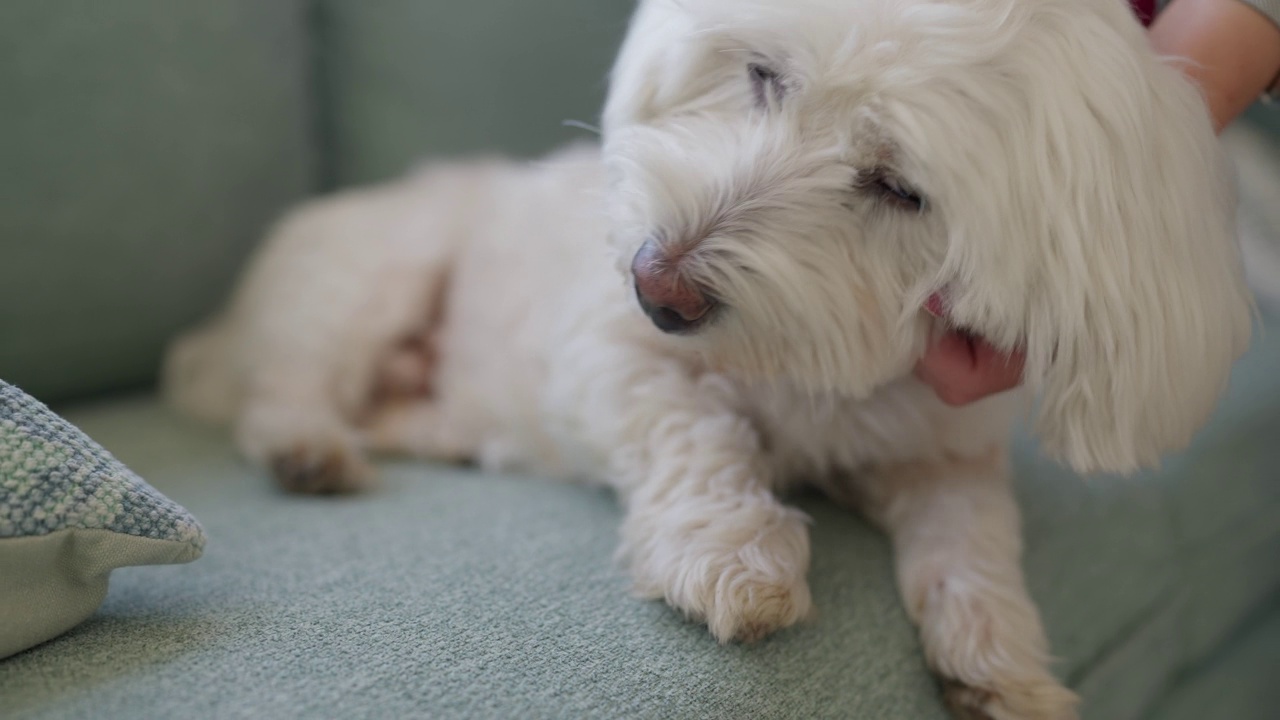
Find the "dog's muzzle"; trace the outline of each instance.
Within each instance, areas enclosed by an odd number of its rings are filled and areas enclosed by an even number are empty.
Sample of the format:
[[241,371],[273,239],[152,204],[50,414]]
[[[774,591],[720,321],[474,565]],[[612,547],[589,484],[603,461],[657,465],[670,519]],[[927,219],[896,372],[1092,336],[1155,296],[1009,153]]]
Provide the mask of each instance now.
[[635,255],[631,266],[637,298],[643,311],[659,329],[666,333],[683,334],[694,332],[708,321],[717,305],[716,300],[697,284],[681,277],[679,257],[673,258],[666,255],[653,239],[646,242]]

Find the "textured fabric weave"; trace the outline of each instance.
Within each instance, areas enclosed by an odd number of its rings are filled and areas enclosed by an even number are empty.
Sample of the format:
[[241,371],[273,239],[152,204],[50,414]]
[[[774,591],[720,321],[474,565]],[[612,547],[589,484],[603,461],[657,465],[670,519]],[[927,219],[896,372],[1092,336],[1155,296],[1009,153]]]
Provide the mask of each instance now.
[[41,535],[68,529],[100,529],[122,534],[188,544],[198,553],[203,548],[204,536],[200,527],[187,511],[155,490],[76,428],[30,396],[0,380],[0,539]]
[[0,381],[0,658],[51,638],[75,625],[94,611],[106,593],[108,575],[114,568],[130,565],[187,562],[200,556],[206,540],[202,528],[187,511],[155,490],[75,427],[17,388]]

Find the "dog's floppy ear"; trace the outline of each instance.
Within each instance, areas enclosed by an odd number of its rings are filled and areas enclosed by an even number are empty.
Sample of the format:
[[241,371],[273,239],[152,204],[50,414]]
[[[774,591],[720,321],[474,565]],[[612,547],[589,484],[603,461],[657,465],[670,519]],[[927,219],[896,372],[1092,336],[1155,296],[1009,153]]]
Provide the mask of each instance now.
[[1048,451],[1080,471],[1128,472],[1157,464],[1162,454],[1184,448],[1218,403],[1233,364],[1249,343],[1253,305],[1244,282],[1235,229],[1236,207],[1232,177],[1198,90],[1175,68],[1154,55],[1133,19],[1120,16],[1121,2],[1113,12],[1068,24],[1027,61],[1036,89],[1025,126],[1005,146],[1026,144],[1012,160],[1007,203],[970,230],[969,246],[952,247],[947,259],[948,278],[967,289],[955,304],[957,318],[999,335],[1017,324],[1028,354],[1026,381],[1041,393],[1036,430]]
[[607,141],[615,129],[634,124],[646,124],[680,103],[695,85],[699,59],[693,55],[698,49],[686,41],[693,31],[693,19],[684,3],[677,0],[643,0],[633,16],[626,36],[612,70],[602,121],[603,134]]

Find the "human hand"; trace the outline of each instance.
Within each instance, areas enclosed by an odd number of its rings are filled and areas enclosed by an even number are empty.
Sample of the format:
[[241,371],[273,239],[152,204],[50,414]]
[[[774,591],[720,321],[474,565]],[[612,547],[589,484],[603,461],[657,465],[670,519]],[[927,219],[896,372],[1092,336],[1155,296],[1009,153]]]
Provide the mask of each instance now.
[[[952,406],[962,406],[1018,386],[1022,380],[1025,358],[1021,352],[1003,353],[981,337],[960,329],[949,328],[932,340],[924,355],[915,365],[915,375],[932,388],[943,402]],[[936,318],[935,322],[947,322],[944,304],[939,295],[934,294],[924,308]]]
[[1148,35],[1153,48],[1176,64],[1202,91],[1216,129],[1220,131],[1257,100],[1258,96],[1280,78],[1280,21],[1266,16],[1256,8],[1238,0],[1177,0],[1162,11],[1151,26]]

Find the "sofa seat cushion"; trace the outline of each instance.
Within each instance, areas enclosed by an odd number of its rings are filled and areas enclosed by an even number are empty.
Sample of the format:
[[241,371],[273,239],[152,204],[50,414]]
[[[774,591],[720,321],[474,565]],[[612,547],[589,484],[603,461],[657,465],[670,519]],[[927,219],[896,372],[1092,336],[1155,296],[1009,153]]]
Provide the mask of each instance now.
[[[815,619],[753,646],[718,646],[702,626],[685,622],[662,604],[633,599],[612,558],[620,511],[609,492],[551,481],[409,462],[386,462],[380,491],[344,499],[286,497],[240,460],[224,434],[179,420],[149,396],[75,408],[69,416],[166,493],[200,515],[211,539],[204,560],[191,566],[120,572],[97,618],[56,640],[0,663],[0,695],[21,718],[169,716],[191,712],[224,717],[793,717],[940,719],[946,717],[896,594],[888,544],[862,520],[816,497],[797,500],[813,517]],[[1043,612],[1063,677],[1085,695],[1088,718],[1141,718],[1248,620],[1274,602],[1280,581],[1279,484],[1280,447],[1268,430],[1280,425],[1280,333],[1270,326],[1237,368],[1228,399],[1190,451],[1168,460],[1162,471],[1133,478],[1080,478],[1036,455],[1033,442],[1021,440],[1015,461],[1026,529],[1028,583]],[[1264,718],[1280,699],[1274,685],[1242,716]]]

